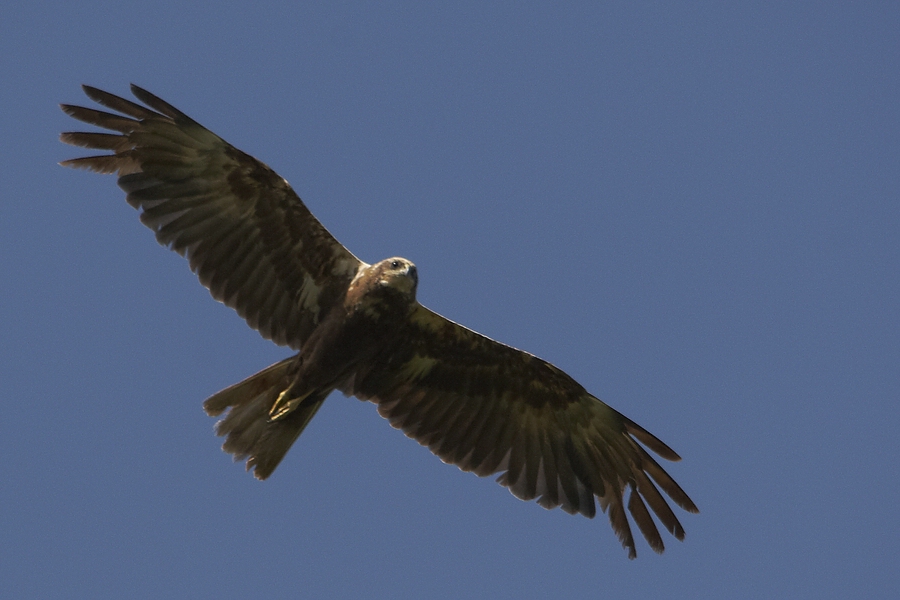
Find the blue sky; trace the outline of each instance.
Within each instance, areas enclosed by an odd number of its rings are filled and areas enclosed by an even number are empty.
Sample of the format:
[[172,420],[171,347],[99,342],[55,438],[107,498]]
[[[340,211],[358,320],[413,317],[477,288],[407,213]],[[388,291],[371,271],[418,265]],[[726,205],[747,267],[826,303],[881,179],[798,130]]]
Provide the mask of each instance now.
[[[897,589],[900,390],[900,6],[895,3],[585,2],[554,9],[538,3],[243,3],[93,2],[22,2],[5,8],[0,27],[0,69],[3,74],[0,225],[3,393],[0,450],[7,468],[0,489],[0,596],[12,598],[183,597],[583,597],[800,598],[893,597]],[[688,535],[658,557],[641,540],[636,561],[628,561],[604,517],[592,521],[517,500],[499,486],[446,465],[378,417],[374,406],[336,395],[329,400],[270,480],[258,483],[223,453],[200,404],[207,396],[287,355],[209,297],[180,257],[157,246],[110,177],[62,169],[55,163],[80,153],[57,142],[58,132],[76,127],[56,104],[85,102],[81,82],[125,94],[131,81],[151,90],[285,176],[327,228],[364,261],[402,254],[418,264],[422,303],[473,329],[546,358],[676,449],[685,459],[669,469],[702,510],[698,516],[679,513]]]

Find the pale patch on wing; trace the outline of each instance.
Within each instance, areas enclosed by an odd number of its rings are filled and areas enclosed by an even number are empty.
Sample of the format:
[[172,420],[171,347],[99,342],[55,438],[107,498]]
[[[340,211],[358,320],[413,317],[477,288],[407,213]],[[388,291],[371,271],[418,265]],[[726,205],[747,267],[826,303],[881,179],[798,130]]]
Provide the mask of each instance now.
[[439,363],[438,359],[432,357],[422,356],[416,354],[401,368],[400,376],[405,380],[416,380],[421,378],[428,374],[435,365]]
[[319,310],[319,296],[322,290],[317,284],[314,278],[309,274],[305,274],[302,286],[302,290],[299,299],[299,305],[302,309],[310,311],[312,314],[317,315]]

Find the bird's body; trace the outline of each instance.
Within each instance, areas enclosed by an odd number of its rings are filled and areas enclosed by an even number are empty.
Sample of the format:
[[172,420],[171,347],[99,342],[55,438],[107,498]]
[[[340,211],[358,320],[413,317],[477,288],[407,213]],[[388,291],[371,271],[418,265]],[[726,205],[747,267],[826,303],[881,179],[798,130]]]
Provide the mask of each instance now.
[[73,144],[113,153],[64,161],[64,165],[119,174],[119,185],[161,243],[182,254],[214,297],[234,309],[265,337],[296,349],[298,353],[210,397],[203,406],[210,415],[225,415],[216,427],[226,451],[243,460],[260,480],[269,476],[333,389],[375,403],[384,417],[446,461],[481,476],[500,473],[498,481],[518,497],[593,518],[596,498],[632,558],[636,552],[624,505],[625,489],[630,489],[627,508],[653,549],[661,552],[664,545],[646,505],[675,537],[682,540],[684,531],[656,485],[685,510],[697,512],[694,503],[637,441],[669,461],[680,457],[657,438],[593,396],[560,369],[532,355],[490,339],[434,313],[417,302],[418,271],[410,261],[396,256],[370,265],[359,260],[327,232],[283,179],[262,163],[241,152],[170,105],[138,87],[131,88],[146,107],[86,86],[89,97],[121,115],[63,104],[68,115],[117,133],[63,133],[62,140]]

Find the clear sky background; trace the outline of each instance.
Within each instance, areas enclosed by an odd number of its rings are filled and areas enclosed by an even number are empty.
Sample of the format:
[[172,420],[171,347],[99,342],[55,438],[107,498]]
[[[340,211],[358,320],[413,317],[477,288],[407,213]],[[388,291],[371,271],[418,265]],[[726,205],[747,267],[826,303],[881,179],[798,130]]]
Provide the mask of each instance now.
[[[492,597],[797,598],[895,597],[900,583],[900,465],[897,436],[900,419],[900,5],[896,2],[581,2],[548,9],[550,3],[420,2],[32,2],[9,3],[0,20],[2,171],[0,175],[1,381],[0,598]],[[688,536],[657,557],[641,539],[636,560],[629,562],[604,517],[589,520],[519,501],[498,485],[446,465],[379,417],[373,405],[334,395],[268,481],[259,483],[223,453],[200,404],[207,396],[288,355],[208,296],[180,257],[159,247],[110,177],[62,169],[57,161],[84,153],[58,143],[58,132],[78,127],[56,105],[85,102],[81,82],[126,95],[131,81],[151,90],[286,177],[321,222],[366,262],[400,254],[418,263],[421,303],[467,326],[548,359],[676,449],[685,460],[668,468],[701,508],[699,516],[679,512]]]

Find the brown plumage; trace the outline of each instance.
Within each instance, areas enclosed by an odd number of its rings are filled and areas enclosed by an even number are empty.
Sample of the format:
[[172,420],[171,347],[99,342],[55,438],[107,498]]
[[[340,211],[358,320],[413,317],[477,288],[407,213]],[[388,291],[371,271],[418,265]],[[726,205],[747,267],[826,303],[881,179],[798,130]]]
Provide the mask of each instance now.
[[680,459],[665,443],[593,396],[560,369],[532,355],[487,338],[429,310],[416,301],[417,271],[409,260],[394,257],[369,266],[355,257],[317,221],[284,179],[262,163],[230,145],[164,101],[135,85],[131,91],[146,107],[85,85],[88,97],[119,114],[64,104],[61,108],[73,118],[117,133],[62,133],[66,143],[112,153],[63,161],[62,165],[118,174],[120,187],[160,243],[183,255],[214,298],[233,308],[264,337],[297,350],[298,354],[208,398],[203,407],[212,416],[224,415],[215,428],[225,439],[223,449],[246,462],[260,480],[269,476],[333,389],[375,403],[382,416],[447,462],[483,477],[499,473],[498,482],[520,498],[593,518],[597,500],[632,559],[637,554],[625,506],[650,546],[659,553],[665,548],[651,513],[680,541],[685,532],[658,487],[685,511],[698,512],[690,498],[643,447],[670,461]]

